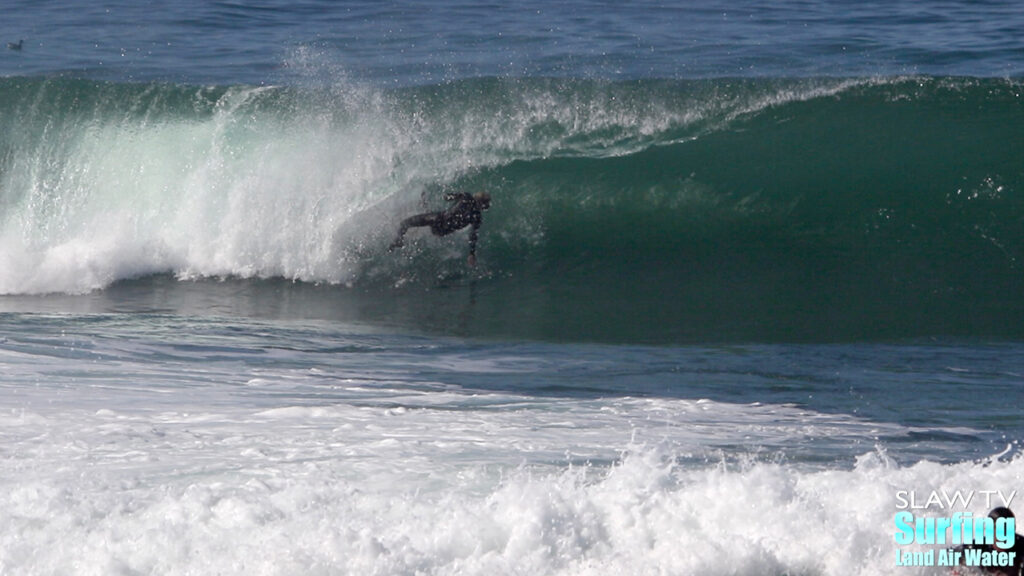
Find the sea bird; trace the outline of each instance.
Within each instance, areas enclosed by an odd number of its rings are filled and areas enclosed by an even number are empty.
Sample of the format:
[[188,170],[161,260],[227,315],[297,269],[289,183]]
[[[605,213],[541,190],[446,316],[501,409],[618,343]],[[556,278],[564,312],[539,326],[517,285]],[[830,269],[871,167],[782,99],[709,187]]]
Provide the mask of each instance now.
[[8,49],[19,51],[22,50],[23,42],[21,38],[17,43],[9,42],[7,45]]

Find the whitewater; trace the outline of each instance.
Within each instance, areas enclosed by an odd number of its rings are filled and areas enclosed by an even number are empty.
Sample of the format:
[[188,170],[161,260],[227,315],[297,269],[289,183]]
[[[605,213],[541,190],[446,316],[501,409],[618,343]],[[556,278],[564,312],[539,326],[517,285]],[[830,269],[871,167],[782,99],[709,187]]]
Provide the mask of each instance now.
[[[1017,445],[1005,446],[1006,434],[986,432],[981,421],[946,422],[941,408],[913,410],[915,422],[900,424],[884,417],[896,406],[856,400],[852,415],[836,397],[874,396],[908,368],[944,385],[940,392],[951,399],[993,377],[958,369],[927,370],[934,353],[961,367],[972,360],[952,347],[920,348],[915,361],[904,347],[762,347],[665,350],[584,345],[562,348],[539,344],[464,344],[457,340],[394,335],[313,322],[272,322],[123,313],[110,315],[3,317],[4,409],[1,428],[3,471],[0,566],[3,573],[158,574],[228,573],[275,574],[653,573],[906,573],[890,564],[894,514],[900,491],[951,491],[964,486],[1007,491],[1019,486],[1021,466]],[[842,362],[844,390],[815,383]],[[989,356],[1019,366],[1020,349],[993,348]],[[864,375],[865,363],[885,358],[907,362]],[[786,400],[806,397],[807,389],[829,398],[803,405]],[[894,405],[920,401],[907,393],[896,395]],[[999,409],[977,406],[978,419]],[[818,358],[816,365],[797,365],[801,358]]]

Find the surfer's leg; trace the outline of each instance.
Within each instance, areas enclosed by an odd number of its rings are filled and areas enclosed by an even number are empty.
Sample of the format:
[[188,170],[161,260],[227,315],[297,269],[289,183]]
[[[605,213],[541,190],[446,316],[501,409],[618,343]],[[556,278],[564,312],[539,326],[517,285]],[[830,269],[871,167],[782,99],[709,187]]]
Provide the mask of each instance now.
[[409,228],[414,227],[433,226],[438,217],[439,213],[434,212],[415,215],[405,219],[401,222],[399,231],[396,240],[389,246],[389,251],[403,246],[404,242],[404,236]]

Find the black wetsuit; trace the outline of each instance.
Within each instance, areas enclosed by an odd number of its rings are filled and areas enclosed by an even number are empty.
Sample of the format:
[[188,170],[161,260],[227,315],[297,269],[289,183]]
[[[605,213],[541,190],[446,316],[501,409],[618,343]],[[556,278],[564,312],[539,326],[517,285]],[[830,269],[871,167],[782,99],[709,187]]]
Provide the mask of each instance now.
[[482,220],[481,210],[473,196],[467,193],[448,194],[445,199],[456,203],[447,210],[414,215],[402,221],[397,238],[391,247],[394,248],[402,246],[402,240],[408,228],[429,226],[433,234],[437,236],[445,236],[468,226],[472,226],[469,236],[469,254],[474,256],[478,236],[477,232]]
[[[1013,565],[1004,567],[996,566],[987,566],[977,567],[984,573],[994,574],[998,576],[1019,576],[1024,573],[1024,545],[1024,537],[1019,534],[1015,534],[1014,543],[1012,547],[1004,552],[1014,552]],[[981,549],[987,551],[991,551],[995,548],[990,545],[966,545],[955,548],[962,553],[967,549]],[[963,556],[960,561],[963,562]]]

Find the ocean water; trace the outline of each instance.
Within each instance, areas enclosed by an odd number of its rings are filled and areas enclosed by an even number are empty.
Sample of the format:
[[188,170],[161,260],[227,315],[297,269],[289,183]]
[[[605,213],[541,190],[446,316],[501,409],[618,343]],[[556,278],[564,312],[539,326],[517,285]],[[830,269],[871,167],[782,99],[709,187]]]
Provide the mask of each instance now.
[[[1012,1],[604,3],[600,2],[187,2],[10,2],[2,12],[0,50],[0,575],[325,574],[608,574],[749,575],[948,574],[938,561],[904,562],[946,548],[922,535],[901,543],[897,512],[941,520],[961,511],[979,517],[998,504],[1024,511],[1024,97],[1024,11]],[[443,207],[445,193],[480,190],[493,194],[480,231],[477,267],[468,267],[466,232],[439,239],[414,229],[401,252],[386,251],[403,217]]]

